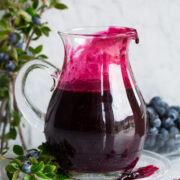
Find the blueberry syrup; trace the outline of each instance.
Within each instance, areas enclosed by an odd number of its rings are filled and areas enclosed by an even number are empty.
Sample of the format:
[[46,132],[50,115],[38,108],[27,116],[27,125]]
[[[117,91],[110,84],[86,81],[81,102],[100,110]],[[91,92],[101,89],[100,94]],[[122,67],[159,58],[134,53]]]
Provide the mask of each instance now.
[[83,44],[76,47],[71,47],[67,39],[64,40],[66,52],[65,60],[60,78],[57,87],[54,92],[48,107],[46,118],[45,131],[46,138],[50,145],[53,153],[62,168],[74,170],[78,172],[98,173],[102,173],[118,171],[123,172],[131,172],[138,160],[143,149],[145,137],[147,131],[146,116],[144,101],[139,90],[136,85],[128,60],[127,53],[127,49],[130,39],[134,39],[138,42],[137,34],[135,30],[128,28],[115,28],[111,27],[107,31],[96,33],[93,38],[85,39],[80,39]]

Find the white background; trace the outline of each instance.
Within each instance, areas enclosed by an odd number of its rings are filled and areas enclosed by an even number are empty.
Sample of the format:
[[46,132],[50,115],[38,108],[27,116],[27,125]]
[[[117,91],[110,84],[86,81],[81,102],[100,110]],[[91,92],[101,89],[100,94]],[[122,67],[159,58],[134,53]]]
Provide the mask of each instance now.
[[[133,42],[131,42],[129,53],[132,68],[137,82],[145,100],[148,101],[152,97],[156,95],[161,96],[164,100],[173,105],[180,104],[180,0],[64,0],[63,2],[68,5],[69,9],[64,11],[52,10],[45,13],[42,18],[42,22],[48,21],[52,31],[49,38],[44,37],[37,42],[44,45],[44,53],[48,55],[50,62],[61,68],[63,60],[63,48],[62,43],[56,31],[62,31],[68,28],[83,26],[102,26],[106,25],[125,26],[136,28],[139,34],[140,44],[137,45]],[[47,92],[51,82],[44,73],[36,72],[36,75],[32,75],[27,90],[34,102],[35,102],[45,110],[48,100],[45,96],[49,97],[50,96]],[[43,134],[33,129],[33,131],[26,131],[26,134],[32,136],[31,143],[35,146],[41,143],[44,139]]]

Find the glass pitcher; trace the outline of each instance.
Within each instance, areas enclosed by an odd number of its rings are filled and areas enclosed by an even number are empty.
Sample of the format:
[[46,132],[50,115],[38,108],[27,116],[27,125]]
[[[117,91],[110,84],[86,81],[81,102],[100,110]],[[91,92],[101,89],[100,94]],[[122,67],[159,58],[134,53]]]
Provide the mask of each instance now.
[[[138,161],[143,148],[147,129],[147,118],[144,100],[136,84],[128,59],[128,47],[130,40],[134,39],[138,44],[138,37],[135,29],[123,27],[90,27],[86,28],[78,28],[72,29],[66,32],[59,32],[64,45],[65,53],[64,62],[62,70],[43,60],[36,60],[29,62],[23,66],[18,75],[16,81],[15,92],[18,106],[27,121],[32,125],[42,130],[44,129],[47,141],[51,147],[52,153],[58,161],[61,167],[82,174],[96,174],[118,172],[118,173],[129,172],[132,170]],[[54,83],[52,96],[46,113],[43,113],[31,103],[26,95],[25,86],[27,77],[32,70],[37,68],[45,69],[53,79]]]

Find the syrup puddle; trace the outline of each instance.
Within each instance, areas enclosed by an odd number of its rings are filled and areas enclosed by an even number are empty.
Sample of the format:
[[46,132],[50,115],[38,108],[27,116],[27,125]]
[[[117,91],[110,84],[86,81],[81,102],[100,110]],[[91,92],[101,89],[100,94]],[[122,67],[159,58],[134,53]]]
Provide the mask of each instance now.
[[148,177],[152,175],[157,171],[159,170],[159,168],[153,165],[150,165],[143,167],[136,169],[138,170],[133,171],[130,173],[125,173],[120,177],[116,180],[131,180],[144,178]]

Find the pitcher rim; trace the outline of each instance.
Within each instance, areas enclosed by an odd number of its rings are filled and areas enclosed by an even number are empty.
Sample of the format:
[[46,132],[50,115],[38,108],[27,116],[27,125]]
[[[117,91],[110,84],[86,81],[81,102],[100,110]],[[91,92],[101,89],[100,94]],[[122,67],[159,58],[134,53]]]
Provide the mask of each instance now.
[[[137,34],[137,33],[136,29],[130,27],[122,26],[83,26],[85,27],[81,26],[83,27],[78,27],[68,28],[63,31],[58,31],[58,34],[61,36],[79,36],[84,37],[82,36],[87,37],[105,37],[109,36],[128,37],[136,38]],[[114,28],[118,28],[127,29],[127,32],[119,33],[102,34],[99,34],[97,33],[98,31],[94,33],[77,33],[77,31],[82,30],[97,28],[98,29],[101,31],[104,31],[103,28],[110,28],[110,27]],[[76,32],[73,32],[74,31]]]

